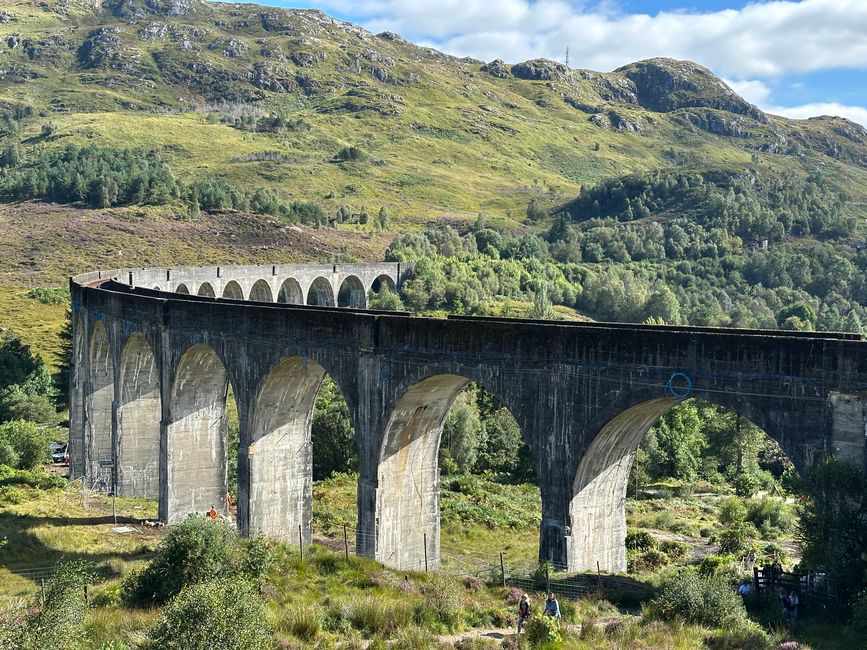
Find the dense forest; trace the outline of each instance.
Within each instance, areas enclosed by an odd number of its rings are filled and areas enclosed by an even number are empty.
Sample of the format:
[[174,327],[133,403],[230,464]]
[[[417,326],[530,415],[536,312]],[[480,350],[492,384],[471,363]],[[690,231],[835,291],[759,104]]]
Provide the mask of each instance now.
[[823,184],[820,178],[804,181],[754,173],[733,179],[727,187],[694,174],[664,173],[606,181],[584,191],[577,200],[558,211],[546,234],[516,234],[491,227],[483,215],[463,233],[448,227],[397,237],[387,253],[388,260],[417,261],[417,275],[403,289],[404,305],[415,310],[439,309],[482,314],[502,314],[512,309],[511,300],[534,302],[533,316],[540,317],[540,295],[598,320],[861,332],[867,313],[867,246],[859,237],[854,216],[844,205],[847,199]]

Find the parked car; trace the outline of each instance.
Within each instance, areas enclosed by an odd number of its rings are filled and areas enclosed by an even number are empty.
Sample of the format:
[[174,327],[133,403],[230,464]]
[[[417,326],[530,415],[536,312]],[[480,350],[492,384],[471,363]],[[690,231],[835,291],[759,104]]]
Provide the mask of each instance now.
[[52,462],[64,464],[68,464],[68,448],[67,444],[55,443],[50,443]]

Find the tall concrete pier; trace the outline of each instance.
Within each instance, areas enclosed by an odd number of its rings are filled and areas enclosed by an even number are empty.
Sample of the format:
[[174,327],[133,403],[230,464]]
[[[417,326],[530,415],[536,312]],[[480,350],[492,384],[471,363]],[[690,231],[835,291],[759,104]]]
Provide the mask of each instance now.
[[357,549],[394,567],[413,569],[439,565],[439,473],[437,455],[444,418],[465,383],[475,381],[497,396],[516,418],[534,459],[541,490],[539,558],[569,569],[625,570],[625,497],[630,465],[642,437],[660,416],[684,398],[700,397],[746,416],[772,436],[800,469],[829,452],[864,465],[867,430],[867,343],[858,335],[758,331],[597,323],[585,324],[460,317],[443,320],[365,310],[370,292],[385,285],[397,290],[412,271],[406,264],[226,267],[110,270],[79,275],[71,280],[74,337],[70,426],[71,472],[89,482],[107,481],[122,495],[158,498],[160,517],[170,523],[211,506],[226,511],[227,389],[232,386],[240,418],[237,519],[241,532],[297,540],[299,527],[309,542],[311,529],[312,450],[310,433],[315,396],[326,373],[335,381],[347,402],[356,437],[359,460]]

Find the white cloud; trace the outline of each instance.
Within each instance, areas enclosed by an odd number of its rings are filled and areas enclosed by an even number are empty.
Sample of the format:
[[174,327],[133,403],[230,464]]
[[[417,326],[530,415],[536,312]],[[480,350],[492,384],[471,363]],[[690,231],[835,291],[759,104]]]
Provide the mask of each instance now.
[[661,12],[655,16],[617,12],[613,3],[592,4],[549,0],[361,0],[317,0],[321,8],[359,17],[365,25],[375,31],[389,29],[461,56],[472,56],[485,60],[500,58],[513,62],[541,55],[561,60],[568,45],[572,65],[605,71],[633,61],[657,55],[695,60],[733,79],[779,76],[840,67],[867,69],[867,3],[863,0],[781,0],[752,4],[738,10]]
[[858,123],[867,128],[867,108],[858,106],[850,106],[832,102],[825,103],[812,103],[799,106],[787,107],[768,106],[762,108],[770,113],[794,119],[803,119],[823,115],[843,117]]
[[741,81],[726,79],[722,79],[725,83],[743,98],[752,103],[759,105],[766,103],[771,93],[771,88],[764,82],[760,80],[745,80]]

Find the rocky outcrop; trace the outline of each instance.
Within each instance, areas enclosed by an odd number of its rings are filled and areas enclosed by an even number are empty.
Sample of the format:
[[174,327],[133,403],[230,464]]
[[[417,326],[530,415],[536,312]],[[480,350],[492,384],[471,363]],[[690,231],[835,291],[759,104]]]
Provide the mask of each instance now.
[[104,4],[108,10],[115,16],[128,20],[142,20],[154,15],[169,17],[179,17],[195,13],[202,5],[201,0],[110,0]]
[[282,67],[277,66],[270,62],[260,62],[255,64],[253,71],[251,82],[256,87],[266,91],[280,94],[292,92],[297,89],[297,85],[291,75]]
[[640,123],[631,121],[615,111],[610,110],[606,113],[593,114],[588,121],[598,127],[608,130],[612,130],[639,133],[643,131],[643,127]]
[[508,66],[499,58],[481,66],[480,70],[489,74],[494,77],[501,78],[508,78],[512,76]]
[[743,99],[706,68],[688,61],[679,61],[671,59],[653,59],[630,64],[614,71],[634,84],[638,104],[647,109],[658,112],[670,112],[684,108],[701,107],[722,110],[752,118],[763,123],[769,123],[768,117],[756,107]]
[[209,49],[218,51],[225,56],[231,58],[238,58],[244,55],[250,49],[245,41],[235,38],[229,39],[220,39],[210,44]]
[[535,59],[516,64],[511,67],[511,74],[518,78],[529,80],[564,81],[568,80],[572,76],[568,67],[560,63],[546,59]]
[[711,110],[690,109],[684,112],[676,118],[681,124],[690,125],[712,134],[738,138],[749,138],[752,134],[749,128],[749,121],[744,117]]
[[119,35],[124,32],[123,28],[117,27],[113,28],[101,28],[92,33],[83,43],[78,52],[78,59],[80,66],[84,69],[111,69],[131,75],[136,75],[142,73],[142,55],[140,51],[123,45]]
[[589,114],[595,114],[603,112],[605,108],[595,105],[589,104],[571,96],[564,96],[564,102],[576,109]]
[[578,73],[580,79],[590,82],[591,87],[600,97],[604,102],[638,105],[638,99],[635,84],[628,79],[620,75],[610,75],[589,71],[583,70]]
[[312,53],[304,52],[296,52],[291,55],[290,59],[297,67],[304,68],[310,68],[315,66],[318,62],[326,60],[327,54],[321,51]]

